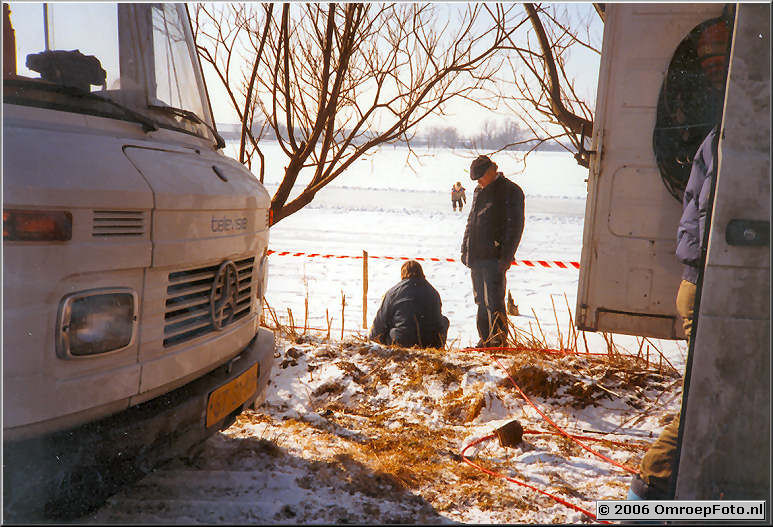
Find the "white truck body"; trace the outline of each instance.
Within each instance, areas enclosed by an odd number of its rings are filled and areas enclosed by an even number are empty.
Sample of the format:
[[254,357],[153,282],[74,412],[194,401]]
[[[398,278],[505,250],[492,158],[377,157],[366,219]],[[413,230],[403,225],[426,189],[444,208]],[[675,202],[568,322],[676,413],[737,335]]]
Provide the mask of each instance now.
[[272,332],[259,327],[267,268],[269,193],[245,167],[222,154],[184,4],[12,4],[4,13],[4,49],[3,152],[3,434],[6,445],[60,434],[152,401],[209,377],[199,410],[201,437],[230,424],[236,413],[260,399],[268,381],[275,347]]
[[676,231],[682,209],[681,204],[670,195],[660,178],[652,144],[659,93],[671,59],[678,45],[693,28],[705,20],[722,14],[722,4],[629,4],[622,6],[607,4],[594,126],[586,208],[577,303],[577,326],[582,329],[674,339],[684,337],[674,300],[682,269],[675,257]]
[[[770,6],[766,4],[737,4],[718,149],[718,168],[704,270],[698,284],[696,311],[685,376],[675,499],[757,499],[770,501],[770,118]],[[674,306],[683,268],[675,257],[676,235],[682,207],[662,182],[653,146],[659,94],[678,46],[697,26],[722,14],[723,4],[604,4],[605,29],[594,126],[577,307],[578,328],[671,339],[685,338]]]

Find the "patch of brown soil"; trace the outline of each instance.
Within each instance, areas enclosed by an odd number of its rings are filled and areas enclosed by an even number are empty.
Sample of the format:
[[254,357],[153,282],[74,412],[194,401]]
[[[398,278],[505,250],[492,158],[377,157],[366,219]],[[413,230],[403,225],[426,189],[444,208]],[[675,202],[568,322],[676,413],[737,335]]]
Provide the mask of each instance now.
[[341,394],[345,389],[344,385],[336,381],[329,381],[319,386],[312,394],[315,397],[320,397],[323,395],[336,396]]
[[351,376],[354,381],[358,384],[362,385],[366,383],[370,378],[361,370],[357,366],[351,362],[345,361],[339,361],[337,364],[338,367]]
[[[508,372],[515,382],[526,395],[547,398],[551,398],[555,397],[560,387],[568,384],[572,381],[566,373],[559,371],[553,371],[549,373],[538,366],[527,365]],[[499,386],[514,388],[509,378],[500,381]]]

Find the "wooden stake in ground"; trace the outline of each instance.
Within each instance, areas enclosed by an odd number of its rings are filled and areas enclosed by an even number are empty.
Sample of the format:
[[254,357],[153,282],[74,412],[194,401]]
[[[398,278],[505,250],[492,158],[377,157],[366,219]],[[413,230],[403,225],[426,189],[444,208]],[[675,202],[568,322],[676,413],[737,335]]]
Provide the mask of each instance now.
[[564,293],[564,296],[568,311],[569,317],[569,324],[570,332],[573,338],[573,342],[571,345],[567,346],[576,353],[578,352],[577,345],[577,332],[574,326],[573,318],[571,309],[569,305],[568,300],[566,293]]
[[552,294],[550,296],[552,308],[553,310],[556,323],[559,345],[559,350],[565,350],[563,340],[562,333],[560,329],[560,324],[558,320],[557,314]]
[[307,333],[308,329],[308,291],[307,289],[306,294],[304,301],[305,310],[304,319],[304,335]]
[[367,330],[367,304],[368,282],[368,255],[367,251],[363,250],[363,290],[362,313],[362,328]]
[[342,289],[341,291],[341,295],[342,299],[341,303],[342,307],[342,319],[341,336],[341,340],[343,340],[344,333],[345,317],[344,318],[345,310],[345,304],[346,306],[345,295]]

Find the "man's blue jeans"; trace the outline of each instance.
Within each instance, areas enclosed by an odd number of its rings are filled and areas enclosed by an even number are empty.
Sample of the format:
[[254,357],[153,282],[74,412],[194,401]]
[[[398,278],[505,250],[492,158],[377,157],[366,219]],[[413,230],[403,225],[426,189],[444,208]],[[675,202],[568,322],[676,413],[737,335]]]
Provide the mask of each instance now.
[[477,308],[477,327],[481,341],[491,346],[505,346],[507,331],[507,321],[505,301],[506,287],[506,271],[500,271],[498,260],[483,260],[470,264],[474,298]]

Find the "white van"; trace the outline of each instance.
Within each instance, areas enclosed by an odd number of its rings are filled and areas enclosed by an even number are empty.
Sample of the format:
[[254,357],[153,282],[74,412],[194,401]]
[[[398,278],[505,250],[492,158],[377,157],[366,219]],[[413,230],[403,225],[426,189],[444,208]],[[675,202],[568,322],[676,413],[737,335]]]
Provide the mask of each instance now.
[[273,333],[259,325],[266,274],[270,199],[265,189],[245,167],[219,152],[225,144],[216,131],[185,4],[3,3],[3,376],[4,502],[6,517],[18,507],[54,515],[74,514],[112,493],[127,476],[140,476],[159,462],[185,452],[216,431],[228,426],[244,408],[260,401],[268,381],[275,348]]

